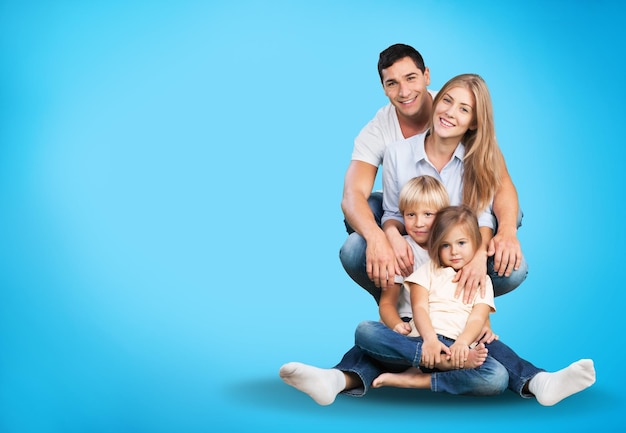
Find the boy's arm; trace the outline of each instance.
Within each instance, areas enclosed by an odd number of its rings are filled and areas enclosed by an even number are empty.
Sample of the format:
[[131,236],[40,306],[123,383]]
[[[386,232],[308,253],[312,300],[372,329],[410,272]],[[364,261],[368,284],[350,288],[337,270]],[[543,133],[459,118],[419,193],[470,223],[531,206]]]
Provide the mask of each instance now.
[[389,289],[394,283],[393,275],[395,274],[395,256],[392,248],[385,234],[378,225],[367,202],[374,185],[378,167],[361,161],[351,160],[345,176],[343,194],[341,205],[346,220],[350,226],[366,240],[366,268],[369,276],[378,288]]
[[409,334],[411,330],[410,325],[402,320],[398,313],[397,308],[398,301],[402,290],[401,284],[397,283],[389,289],[382,291],[379,303],[379,312],[381,319],[386,326],[395,331],[403,335]]

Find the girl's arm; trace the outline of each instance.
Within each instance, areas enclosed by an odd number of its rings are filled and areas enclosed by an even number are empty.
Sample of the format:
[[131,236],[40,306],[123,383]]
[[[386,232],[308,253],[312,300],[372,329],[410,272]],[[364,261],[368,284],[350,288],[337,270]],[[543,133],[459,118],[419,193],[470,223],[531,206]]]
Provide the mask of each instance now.
[[391,329],[403,335],[409,334],[411,330],[409,323],[403,321],[399,315],[397,310],[398,300],[402,289],[401,284],[397,283],[392,286],[392,287],[382,291],[379,303],[379,312],[382,322]]
[[464,363],[467,359],[471,344],[477,340],[481,333],[489,317],[491,311],[491,307],[484,303],[479,303],[474,305],[463,330],[454,343],[450,346],[451,354],[451,362],[454,368],[463,368]]
[[409,282],[410,295],[414,322],[417,329],[423,340],[422,353],[420,364],[428,368],[434,368],[435,364],[441,363],[441,353],[443,352],[450,356],[450,350],[446,345],[440,342],[431,322],[429,314],[429,294],[427,289],[420,285]]

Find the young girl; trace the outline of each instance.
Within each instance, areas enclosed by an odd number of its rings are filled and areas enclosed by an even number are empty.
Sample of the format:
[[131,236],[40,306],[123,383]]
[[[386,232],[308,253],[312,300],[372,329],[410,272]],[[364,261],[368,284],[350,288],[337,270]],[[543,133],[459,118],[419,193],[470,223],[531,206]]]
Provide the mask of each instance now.
[[[414,376],[413,387],[458,394],[493,395],[503,391],[508,384],[508,373],[503,383],[504,387],[499,388],[498,377],[488,376],[483,378],[491,382],[487,392],[481,387],[476,387],[473,377],[484,375],[485,370],[503,368],[500,364],[488,356],[480,367],[460,370],[454,375],[454,382],[447,381],[449,373],[438,371],[443,362],[448,362],[451,368],[463,369],[470,353],[470,346],[479,339],[490,313],[495,311],[493,288],[488,278],[484,296],[480,292],[468,305],[454,295],[457,284],[453,282],[456,272],[471,261],[481,241],[481,235],[476,217],[472,210],[465,205],[440,209],[432,226],[428,245],[430,260],[422,265],[404,281],[405,289],[410,292],[412,315],[416,329],[410,335],[417,335],[417,338],[402,338],[388,328],[377,322],[370,321],[361,323],[358,327],[355,336],[355,344],[372,357],[386,362],[418,360],[424,371],[418,370],[416,365],[408,372]],[[374,388],[383,384],[394,385],[396,377],[403,378],[402,374],[385,373],[373,382]]]
[[[488,277],[484,297],[481,290],[468,305],[455,296],[457,272],[472,260],[481,241],[477,218],[469,207],[461,205],[448,207],[439,211],[432,226],[428,246],[430,261],[422,265],[404,281],[405,288],[410,291],[413,316],[419,339],[399,338],[397,334],[378,322],[363,322],[358,327],[355,336],[355,344],[372,358],[387,362],[419,360],[421,365],[431,369],[440,365],[443,360],[448,360],[453,368],[463,368],[467,361],[471,345],[480,337],[487,320],[490,308],[493,309],[493,288]],[[509,368],[510,364],[505,364],[515,383],[522,382],[527,394],[535,395],[541,404],[548,406],[588,387],[595,382],[595,373],[592,360],[583,359],[556,373],[547,373],[538,369],[533,373],[529,366],[529,379],[517,376],[514,369]],[[400,373],[383,373],[372,382],[374,387],[388,386],[435,389],[443,386],[436,373],[412,368]],[[521,359],[502,343],[495,341],[494,343],[505,348],[518,365],[532,365]]]
[[[363,396],[371,386],[374,379],[385,372],[401,372],[412,366],[418,367],[421,363],[419,358],[415,363],[401,359],[395,359],[390,362],[383,360],[376,361],[356,346],[345,354],[341,362],[331,369],[324,369],[296,362],[287,363],[280,368],[279,374],[286,383],[306,393],[319,404],[326,405],[331,404],[340,392],[355,396]],[[438,211],[449,203],[445,187],[435,178],[428,176],[420,176],[409,181],[401,190],[399,203],[406,221],[407,233],[407,241],[414,251],[416,265],[429,260],[426,248],[432,224]],[[481,344],[465,353],[464,371],[453,365],[451,359],[442,358],[434,365],[440,370],[438,378],[440,385],[436,390],[460,394],[492,395],[501,393],[507,387],[508,375],[503,366],[488,357],[485,345]],[[412,316],[411,305],[407,291],[402,289],[400,276],[398,283],[382,293],[379,311],[383,323],[377,322],[395,336],[408,340],[406,336],[411,330],[408,322]]]

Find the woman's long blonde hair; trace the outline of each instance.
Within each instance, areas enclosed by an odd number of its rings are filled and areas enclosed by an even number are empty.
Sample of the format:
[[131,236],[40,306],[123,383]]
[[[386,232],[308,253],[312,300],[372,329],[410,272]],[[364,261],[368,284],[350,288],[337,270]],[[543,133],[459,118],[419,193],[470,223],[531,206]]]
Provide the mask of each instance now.
[[466,88],[473,94],[475,102],[474,112],[476,129],[470,129],[466,132],[461,141],[465,147],[463,186],[463,203],[469,206],[477,213],[484,211],[489,205],[501,183],[501,176],[505,169],[504,159],[496,139],[492,104],[488,88],[484,80],[478,74],[463,74],[452,78],[440,90],[434,100],[433,105],[434,108],[451,88],[458,87]]

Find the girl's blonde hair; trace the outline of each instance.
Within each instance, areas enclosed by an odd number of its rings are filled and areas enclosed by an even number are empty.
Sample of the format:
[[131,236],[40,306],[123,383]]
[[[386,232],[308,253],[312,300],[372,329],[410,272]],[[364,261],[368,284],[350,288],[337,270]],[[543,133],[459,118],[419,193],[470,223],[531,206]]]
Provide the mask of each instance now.
[[456,206],[448,206],[438,211],[430,231],[428,246],[429,255],[433,263],[440,267],[443,266],[439,254],[442,245],[446,237],[453,227],[461,226],[464,232],[472,243],[475,249],[480,245],[482,237],[479,228],[478,221],[476,215],[472,209],[465,205],[460,205]]
[[475,102],[474,113],[474,119],[475,129],[469,129],[461,140],[465,147],[463,186],[463,203],[469,206],[477,213],[484,211],[488,206],[501,183],[501,177],[505,169],[504,159],[496,139],[493,109],[489,91],[484,80],[478,74],[463,74],[452,78],[440,90],[434,100],[433,105],[434,108],[450,89],[457,87],[465,88],[473,94]]
[[423,207],[435,210],[438,210],[449,205],[449,195],[444,185],[437,179],[431,176],[426,175],[422,175],[413,178],[406,183],[401,189],[399,197],[399,209],[402,214],[407,210]]

